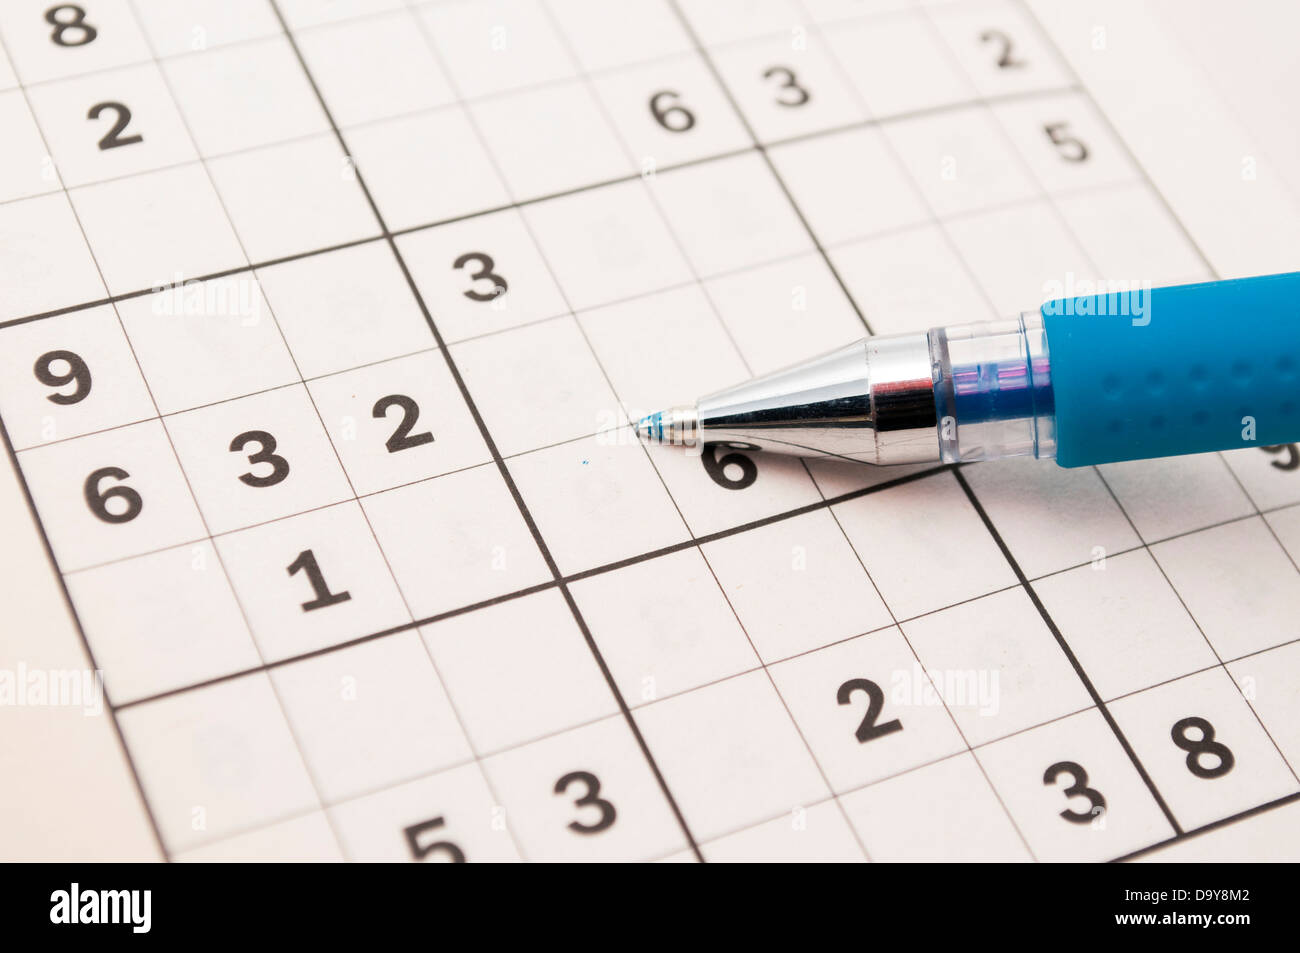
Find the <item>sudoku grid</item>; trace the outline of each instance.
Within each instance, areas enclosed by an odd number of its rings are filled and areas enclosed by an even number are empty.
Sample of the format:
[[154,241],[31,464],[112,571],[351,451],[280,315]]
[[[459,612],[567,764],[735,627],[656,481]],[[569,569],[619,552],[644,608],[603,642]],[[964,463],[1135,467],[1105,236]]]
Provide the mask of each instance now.
[[61,576],[164,853],[169,859],[1125,859],[1300,796],[1300,451],[1284,447],[1065,471],[1046,461],[875,470],[752,455],[728,445],[692,455],[636,447],[628,420],[860,337],[1012,315],[1043,300],[1045,279],[1201,280],[1214,273],[1022,3],[888,0],[498,0],[486,2],[23,0],[0,12],[0,288],[0,410],[6,440]]

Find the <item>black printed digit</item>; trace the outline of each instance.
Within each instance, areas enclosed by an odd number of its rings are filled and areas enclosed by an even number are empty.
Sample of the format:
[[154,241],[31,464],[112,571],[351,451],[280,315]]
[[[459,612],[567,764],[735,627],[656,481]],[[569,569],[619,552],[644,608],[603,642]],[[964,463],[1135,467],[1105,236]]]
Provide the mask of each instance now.
[[[721,487],[734,490],[744,489],[754,484],[758,475],[757,467],[753,460],[742,453],[734,451],[745,450],[758,450],[756,446],[750,444],[735,442],[708,442],[703,445],[701,458],[704,468],[712,480]],[[733,478],[728,474],[728,466],[739,467],[739,475]],[[726,448],[733,451],[718,457],[718,448]]]
[[[1195,716],[1179,719],[1171,730],[1171,736],[1175,745],[1188,753],[1186,759],[1187,768],[1198,778],[1211,779],[1225,776],[1235,765],[1235,757],[1226,745],[1215,740],[1215,729],[1208,720]],[[1191,739],[1186,735],[1189,728],[1197,729],[1202,735],[1199,739]],[[1217,760],[1207,767],[1201,759],[1208,756]]]
[[772,66],[762,74],[765,79],[779,78],[782,80],[776,100],[777,104],[786,107],[796,107],[806,104],[811,98],[810,92],[798,83],[795,73],[789,68],[782,66]]
[[467,860],[460,847],[448,840],[422,841],[422,835],[443,828],[446,822],[442,816],[439,816],[404,828],[403,832],[413,860],[421,861],[439,852],[445,854],[448,862],[463,863]]
[[671,90],[656,92],[649,101],[649,108],[656,121],[666,130],[676,133],[685,132],[693,128],[696,122],[696,116],[679,102],[680,94]]
[[464,295],[474,301],[483,302],[491,301],[507,292],[509,286],[505,278],[494,273],[495,262],[490,255],[480,252],[468,252],[457,258],[453,264],[454,268],[460,270],[473,261],[480,266],[478,271],[470,274],[473,282],[484,280],[491,282],[491,291],[480,291],[473,288],[465,291]]
[[86,22],[87,13],[83,7],[71,4],[64,4],[47,9],[44,14],[45,21],[55,28],[50,38],[54,44],[65,47],[83,46],[95,40],[97,31],[95,27]]
[[432,433],[427,431],[412,435],[411,432],[419,418],[419,408],[416,402],[408,396],[395,394],[386,396],[377,401],[372,410],[372,416],[377,419],[386,419],[388,408],[396,406],[402,410],[402,418],[396,429],[386,442],[387,452],[392,453],[435,442]]
[[294,562],[287,567],[287,571],[290,576],[296,575],[300,571],[304,572],[313,590],[315,598],[301,604],[301,608],[305,613],[350,600],[350,594],[347,590],[336,593],[331,592],[312,550],[308,549],[300,552]]
[[873,681],[861,677],[844,682],[838,689],[837,700],[840,705],[851,705],[852,697],[856,692],[864,692],[868,699],[868,706],[864,717],[856,730],[855,734],[860,744],[903,730],[901,723],[897,718],[877,725],[877,721],[884,707],[884,694],[881,688]]
[[1067,134],[1069,124],[1065,122],[1048,123],[1043,126],[1044,131],[1050,140],[1056,147],[1063,160],[1068,162],[1077,163],[1086,161],[1089,155],[1089,151],[1086,145],[1075,136]]
[[571,821],[567,827],[581,834],[595,834],[612,826],[617,816],[616,809],[612,803],[600,797],[600,780],[593,774],[586,771],[574,771],[563,776],[555,783],[554,794],[565,794],[568,788],[575,783],[582,784],[585,788],[584,794],[573,802],[577,808],[594,807],[600,812],[599,819],[592,823],[584,823],[580,820]]
[[1090,806],[1088,812],[1080,812],[1067,808],[1060,811],[1059,816],[1072,823],[1088,823],[1106,811],[1106,800],[1100,792],[1088,786],[1088,775],[1084,768],[1074,761],[1060,761],[1048,767],[1043,776],[1043,785],[1054,785],[1061,774],[1068,774],[1072,782],[1070,786],[1063,789],[1062,793],[1067,797],[1081,796],[1087,799]]
[[257,451],[247,456],[250,465],[268,464],[272,471],[259,476],[251,472],[239,475],[238,479],[249,486],[261,488],[273,486],[281,482],[288,476],[290,469],[288,461],[274,452],[277,447],[276,439],[268,432],[257,430],[243,433],[233,439],[229,447],[230,452],[243,452],[249,443],[257,444]]
[[111,129],[98,143],[99,150],[106,150],[143,142],[143,136],[138,134],[126,136],[121,135],[131,121],[131,113],[128,107],[118,102],[102,102],[91,107],[87,114],[87,119],[96,121],[105,110],[115,113],[116,119]]
[[[139,493],[131,487],[120,484],[102,488],[101,484],[105,479],[126,480],[130,474],[118,467],[104,467],[94,471],[86,478],[83,488],[84,496],[88,506],[94,515],[105,522],[116,524],[128,522],[136,518],[142,510],[143,502]],[[123,501],[125,507],[115,513],[108,508],[109,501],[116,499]]]
[[[70,383],[76,383],[71,393],[56,393],[47,395],[47,399],[55,404],[66,405],[78,403],[89,394],[92,383],[90,370],[82,358],[74,352],[63,350],[54,350],[41,355],[35,362],[34,373],[39,382],[49,387],[58,388]],[[68,370],[64,373],[57,373],[52,366],[58,362],[66,363]]]
[[998,30],[988,30],[980,34],[980,39],[983,43],[994,45],[998,51],[997,66],[1002,69],[1020,68],[1026,65],[1025,61],[1017,59],[1013,54],[1013,42],[1007,34]]
[[1300,447],[1296,444],[1285,444],[1259,448],[1266,453],[1276,455],[1285,453],[1287,456],[1285,460],[1274,460],[1270,462],[1271,467],[1284,471],[1294,471],[1300,468]]

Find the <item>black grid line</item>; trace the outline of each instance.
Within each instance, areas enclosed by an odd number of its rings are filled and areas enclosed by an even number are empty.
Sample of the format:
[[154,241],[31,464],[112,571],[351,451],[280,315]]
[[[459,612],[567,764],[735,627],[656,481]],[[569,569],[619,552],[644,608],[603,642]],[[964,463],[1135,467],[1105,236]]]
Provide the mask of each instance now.
[[[443,226],[640,180],[642,172],[631,173],[542,195],[523,198],[518,201],[390,231],[391,236],[398,237]],[[961,111],[982,105],[986,100],[974,99],[840,125],[767,141],[764,149],[905,120]],[[219,279],[385,240],[385,235],[372,235],[188,278],[186,282]],[[178,285],[171,283],[114,294],[89,301],[0,320],[0,329],[175,289]],[[755,147],[749,146],[667,164],[657,170],[661,174],[735,157],[755,151]],[[986,102],[1007,102],[1061,94],[1070,88],[1056,88],[1008,94]],[[284,144],[277,143],[248,150],[252,152]],[[198,165],[200,160],[189,160],[183,166]],[[319,138],[322,134],[316,133],[306,139]],[[132,178],[148,172],[121,177]]]
[[[645,741],[618,686],[549,550],[460,373],[402,255],[358,169],[356,178],[395,258],[445,359],[446,363],[515,503],[548,567],[623,716],[687,841],[702,859],[689,827]],[[275,0],[268,0],[283,28],[344,153],[350,155],[345,141],[301,53]]]
[[[240,673],[234,673],[233,675],[224,676],[213,681],[226,680],[227,678],[234,678],[254,671],[262,671],[279,664],[333,651],[355,644],[360,641],[376,638],[397,631],[403,631],[435,620],[469,612],[506,599],[517,598],[520,596],[550,588],[558,587],[563,592],[571,610],[578,621],[578,623],[611,687],[618,696],[618,691],[602,660],[600,659],[600,656],[597,648],[589,631],[586,629],[585,623],[582,622],[578,609],[571,596],[567,592],[567,583],[626,565],[664,554],[665,552],[699,546],[702,541],[708,541],[710,538],[721,538],[763,525],[774,520],[788,518],[801,512],[809,512],[823,507],[830,507],[836,503],[882,489],[887,489],[901,482],[907,482],[914,479],[924,478],[938,472],[942,472],[951,469],[959,483],[960,483],[969,499],[1010,564],[1019,580],[1018,585],[1023,586],[1030,595],[1046,623],[1051,629],[1069,658],[1071,662],[1075,667],[1081,679],[1084,680],[1097,705],[1105,713],[1104,702],[1099,697],[1055,628],[1054,624],[1034,595],[1030,580],[1027,580],[1004,542],[999,536],[987,514],[980,505],[968,483],[960,473],[960,467],[937,467],[920,473],[908,475],[897,481],[889,481],[887,484],[880,484],[827,500],[824,496],[821,502],[788,513],[778,514],[775,516],[762,519],[739,527],[734,527],[711,536],[703,536],[698,539],[692,539],[674,547],[669,547],[649,554],[640,554],[627,560],[612,565],[605,566],[566,576],[560,573],[544,545],[533,521],[524,507],[523,500],[514,484],[511,481],[505,461],[510,458],[501,456],[497,451],[476,409],[470,400],[469,395],[455,367],[449,354],[435,326],[429,311],[421,299],[419,303],[425,317],[437,341],[437,349],[442,350],[467,404],[470,407],[472,415],[474,416],[475,420],[481,429],[484,438],[490,447],[495,461],[493,461],[499,468],[553,574],[553,580],[548,582],[476,604],[475,605],[459,608],[422,621],[413,621],[410,625],[405,625],[366,636],[337,646],[330,646],[312,653],[308,653],[306,656],[297,656],[283,661],[277,661],[269,666],[260,666],[258,669],[249,670],[249,672],[240,672]],[[384,233],[378,236],[351,241],[328,249],[319,249],[305,252],[274,261],[229,270],[213,276],[205,276],[205,279],[199,279],[199,280],[242,273],[275,264],[294,260],[322,253],[376,241],[387,241],[389,244],[400,265],[400,263],[412,292],[419,301],[419,295],[410,274],[402,260],[394,241],[394,236],[437,226],[438,225],[489,214],[496,211],[519,207],[520,205],[528,205],[617,183],[631,181],[632,179],[642,177],[638,175],[631,175],[610,182],[598,183],[566,191],[558,194],[524,200],[523,202],[512,202],[510,205],[473,213],[445,221],[426,225],[420,225],[396,231],[391,231],[383,224],[376,205],[358,174],[358,181],[377,219],[380,223]],[[1267,804],[1256,807],[1221,820],[1187,832],[1179,830],[1171,815],[1158,793],[1155,790],[1142,767],[1136,760],[1136,756],[1129,752],[1143,778],[1148,784],[1148,787],[1150,788],[1153,795],[1168,818],[1174,824],[1177,836],[1154,845],[1144,847],[1120,859],[1128,859],[1130,857],[1146,853],[1172,842],[1186,837],[1190,837],[1285,803],[1289,803],[1299,797],[1299,794],[1281,798]],[[118,295],[83,304],[0,322],[0,328],[103,305],[110,305],[129,298],[142,296],[158,289],[150,289],[149,291],[130,292],[126,294]],[[46,534],[37,512],[31,494],[18,463],[17,453],[10,442],[7,431],[3,428],[3,422],[0,422],[0,433],[3,433],[8,453],[20,480],[20,483],[22,484],[27,502],[39,529],[47,551],[47,554],[57,573],[57,564],[47,535]],[[708,51],[696,40],[698,53],[708,64],[714,73],[715,78],[744,124],[749,129],[749,125],[729,89],[728,89],[709,59]],[[786,191],[786,194],[803,224],[807,228],[816,248],[833,272],[835,271],[826,252],[826,249],[819,242],[804,218],[802,211],[798,209],[797,205],[796,206],[792,197],[781,182],[782,189]],[[752,151],[750,149],[736,150],[718,156],[708,156],[708,157],[702,157],[702,158],[697,158],[675,166],[666,166],[660,171],[670,171],[672,169],[712,161]],[[306,64],[298,50],[291,31],[279,11],[277,7],[276,15],[280,21],[284,34],[292,45],[305,73],[307,70]],[[188,686],[158,696],[151,696],[150,698],[139,699],[117,707],[117,709],[113,709],[113,706],[110,705],[110,710],[119,710],[152,701],[159,697],[167,696],[199,687],[198,686]],[[938,110],[925,110],[920,112],[930,113],[930,112],[943,112],[953,109],[968,108],[977,105],[987,105],[987,103],[995,101],[992,97],[952,106],[945,106],[945,107],[940,107]],[[639,732],[637,730],[633,721],[631,711],[619,695],[619,701],[620,701],[620,706],[623,708],[623,713],[637,736],[639,742],[640,741],[648,759],[651,756],[649,755],[648,749],[645,746],[644,740],[640,738]],[[843,129],[818,130],[812,133],[792,137],[789,140],[774,140],[766,145],[774,145],[786,141],[800,140],[817,136],[832,134]],[[675,803],[672,803],[670,795],[662,778],[659,773],[651,758],[651,766],[668,796],[674,810],[677,813],[679,821],[681,822],[684,831],[686,831],[688,839],[690,838],[689,830],[686,829],[685,820],[677,809]],[[862,314],[837,273],[835,273],[835,277],[855,311],[858,311],[860,318]],[[328,107],[326,106],[324,98],[319,91],[319,89],[316,87],[315,81],[310,77],[310,73],[307,74],[313,90],[320,101],[322,109],[326,110],[327,116],[329,116]],[[344,142],[342,133],[330,116],[330,122],[335,136],[336,136],[345,153],[347,153],[346,143]],[[755,140],[754,149],[761,153],[775,177],[776,171],[767,158],[764,146],[759,144],[757,137],[753,137]],[[884,120],[868,120],[866,123],[855,123],[845,128],[855,128],[859,126],[876,124],[877,122],[886,122],[904,117],[899,116],[886,117]],[[1148,186],[1155,194],[1160,195],[1142,168],[1133,158],[1133,165],[1142,171]],[[1028,95],[1053,95],[1064,91],[1063,89],[1040,90]],[[89,654],[89,647],[79,620],[77,619],[77,625],[82,642]],[[673,1],[672,6],[685,25],[690,30],[690,24],[677,7],[677,4]],[[65,594],[65,599],[67,599],[69,605],[72,608],[71,597],[68,595],[65,583],[60,573],[60,583],[64,586],[64,594]],[[702,859],[698,844],[691,838],[692,848],[698,858]],[[1183,223],[1175,216],[1172,213],[1169,209],[1171,219],[1184,229]],[[1098,108],[1096,111],[1104,121],[1109,122],[1108,117]],[[155,822],[154,831],[161,847],[162,842]],[[1259,507],[1256,505],[1256,512],[1246,519],[1260,514],[1262,516],[1262,511],[1259,509]],[[1077,78],[1074,86],[1071,89],[1082,89],[1082,86],[1078,83]],[[1144,540],[1143,545],[1134,549],[1146,549],[1148,545]],[[1201,532],[1208,527],[1201,527],[1190,532]],[[1116,135],[1115,140],[1123,144],[1123,140]],[[1268,651],[1278,646],[1272,646],[1261,651]],[[1127,751],[1127,746],[1120,735],[1121,744],[1125,745]],[[1118,728],[1111,723],[1118,736]],[[138,777],[136,778],[137,788],[140,786]],[[708,839],[711,842],[718,838],[712,837]],[[1064,62],[1064,57],[1058,54],[1058,57]],[[76,617],[75,608],[72,609],[73,616]],[[271,0],[272,7],[275,8],[274,0]],[[1018,94],[1015,98],[1021,98],[1023,94]],[[119,732],[119,743],[123,743]],[[277,818],[276,822],[284,820],[284,818]],[[990,593],[981,594],[978,599]],[[831,798],[833,799],[837,796],[833,792]],[[850,824],[850,828],[855,830],[856,837],[856,829]],[[150,813],[150,820],[153,821],[152,813]],[[757,38],[748,38],[746,42]],[[149,807],[145,798],[146,809]],[[223,839],[227,836],[234,836],[234,835],[223,835]],[[1165,197],[1159,196],[1162,202]],[[134,764],[131,765],[133,771],[135,770]],[[1112,720],[1107,716],[1108,723]],[[1051,202],[1052,196],[1047,196]],[[1052,42],[1048,36],[1048,42]],[[1068,570],[1057,570],[1063,572]],[[1224,663],[1220,661],[1221,667]],[[1011,822],[1014,824],[1014,817]],[[692,32],[692,37],[694,38],[694,33]],[[162,417],[150,419],[160,419]],[[1178,677],[1188,677],[1185,675]],[[982,209],[981,212],[988,210]],[[1032,19],[1032,10],[1030,15]],[[941,46],[943,46],[941,37]],[[543,320],[552,320],[552,319],[543,319]],[[287,385],[287,386],[296,386],[296,385]],[[853,636],[857,638],[862,636]],[[208,684],[207,682],[199,684]],[[128,761],[130,760],[128,752]],[[977,287],[980,285],[976,282]],[[1247,493],[1248,498],[1251,496]],[[676,58],[677,54],[672,58]],[[750,131],[752,137],[752,129]],[[108,428],[108,429],[116,429],[116,428]],[[1198,254],[1200,249],[1197,249]],[[872,236],[865,236],[865,237],[872,237]],[[865,317],[863,318],[865,324]],[[737,674],[744,674],[744,673],[737,673]],[[397,782],[397,783],[404,783],[404,782]],[[719,835],[719,836],[726,836],[726,835]],[[1046,31],[1042,31],[1045,34]],[[657,293],[657,292],[651,292],[651,293]],[[529,451],[529,452],[535,452],[535,451]],[[735,676],[729,676],[729,677],[735,677]]]

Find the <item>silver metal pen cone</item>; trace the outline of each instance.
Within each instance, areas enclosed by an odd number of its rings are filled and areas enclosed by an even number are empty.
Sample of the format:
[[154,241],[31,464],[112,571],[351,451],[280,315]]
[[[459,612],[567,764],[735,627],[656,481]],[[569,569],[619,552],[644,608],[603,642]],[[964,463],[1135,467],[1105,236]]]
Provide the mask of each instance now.
[[684,446],[695,446],[699,438],[698,415],[696,407],[683,405],[648,415],[637,422],[634,429],[639,439],[644,443]]
[[907,463],[937,459],[938,451],[932,361],[927,333],[865,339],[808,362],[760,377],[701,399],[693,424],[702,443],[721,442],[733,447],[878,464]]

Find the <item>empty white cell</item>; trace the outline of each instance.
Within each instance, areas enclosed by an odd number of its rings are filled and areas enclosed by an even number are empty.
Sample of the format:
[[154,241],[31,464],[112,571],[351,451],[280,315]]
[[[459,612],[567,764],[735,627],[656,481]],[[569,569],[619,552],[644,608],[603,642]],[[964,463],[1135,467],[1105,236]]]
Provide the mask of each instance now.
[[450,106],[439,110],[372,123],[348,130],[347,142],[358,169],[389,228],[395,230],[429,224],[509,204],[509,198],[493,164],[460,106]]
[[1145,287],[1144,281],[1156,286],[1208,280],[1212,277],[1207,264],[1159,198],[1145,185],[1126,185],[1077,196],[1061,196],[1055,200],[1072,232],[1108,280],[1126,283],[1119,288]]
[[1137,181],[1139,173],[1124,149],[1086,98],[1077,92],[1055,96],[996,103],[991,108],[994,116],[1029,166],[1038,182],[1049,192],[1054,193],[1124,184]]
[[51,194],[0,205],[0,271],[11,278],[0,313],[7,319],[100,299],[105,293],[104,285],[75,214],[66,196]]
[[945,609],[922,618],[901,623],[905,635],[955,719],[966,741],[974,747],[1091,706],[1091,697],[1026,593],[1018,588]]
[[701,277],[812,250],[813,244],[790,202],[763,160],[756,153],[668,172],[649,181],[656,200],[661,203],[672,228]]
[[897,628],[892,627],[774,665],[770,675],[834,791],[842,793],[962,751],[966,746],[942,700]]
[[1227,669],[1273,741],[1293,771],[1300,765],[1300,721],[1295,715],[1300,706],[1300,642],[1293,642],[1226,665]]
[[829,135],[813,137],[773,148],[769,155],[815,234],[824,245],[838,244],[856,238],[882,233],[929,221],[929,211],[878,128],[860,128]]
[[0,93],[0,126],[6,130],[7,146],[0,156],[0,202],[58,191],[62,185],[56,165],[22,91],[15,90]]
[[1220,657],[1228,660],[1300,638],[1300,571],[1262,519],[1253,517],[1160,543],[1151,551]]
[[753,37],[779,33],[789,34],[801,24],[803,18],[799,6],[790,0],[687,0],[680,6],[704,46],[720,45]]
[[66,572],[199,539],[207,534],[161,423],[153,420],[24,451],[17,456],[61,570]]
[[591,91],[580,80],[522,91],[470,104],[470,111],[514,199],[536,198],[625,177],[634,171],[631,163],[606,121]]
[[989,112],[984,107],[974,107],[937,116],[923,116],[890,123],[881,127],[929,205],[940,218],[1028,199],[1037,194],[1037,186]]
[[701,447],[699,452],[672,447],[657,447],[650,450],[650,458],[694,536],[702,536],[739,526],[820,502],[821,498],[801,459],[788,455],[755,453],[746,445],[727,442]]
[[872,114],[877,117],[894,116],[972,100],[977,93],[920,13],[908,12],[893,16],[852,21],[823,28],[825,39],[847,73]]
[[305,387],[300,384],[221,403],[169,417],[165,424],[211,532],[218,534],[350,499],[354,495]]
[[73,189],[69,194],[109,290],[115,294],[149,290],[245,266],[247,261],[215,190],[202,166],[192,164]]
[[135,0],[132,4],[138,15],[155,54],[159,57],[170,57],[265,37],[281,32],[273,8],[259,0],[191,0],[185,4],[177,4],[164,0]]
[[9,438],[17,450],[149,418],[155,414],[148,390],[112,307],[103,306],[9,327],[0,332],[0,406]]
[[383,242],[372,242],[257,270],[257,277],[301,374],[308,379],[431,348],[436,343],[416,300],[390,248]]
[[313,400],[356,493],[363,495],[489,462],[490,454],[441,353],[433,350],[314,380],[309,385]]
[[138,27],[128,0],[104,0],[91,7],[75,4],[53,4],[44,0],[19,0],[6,5],[4,23],[0,28],[14,69],[23,85],[30,85],[61,77],[89,73],[120,65],[147,61],[151,58],[148,46]]
[[443,476],[365,498],[362,504],[404,597],[417,618],[426,618],[545,582],[552,577],[496,467],[484,466]]
[[[451,352],[500,452],[507,456],[591,434],[606,425],[618,411],[617,401],[573,318],[567,317],[453,345]],[[511,380],[510,388],[500,387],[500,380]]]
[[689,50],[693,44],[671,9],[657,0],[632,0],[615,5],[599,0],[553,0],[547,5],[582,68],[587,71],[624,67],[639,62]]
[[219,559],[210,541],[203,541],[68,575],[66,580],[97,665],[103,670],[110,699],[118,705],[153,694],[177,689],[258,666],[261,661]]
[[866,115],[864,106],[852,90],[821,36],[801,28],[798,32],[721,49],[711,55],[759,141],[768,142],[807,134],[862,121]]
[[169,59],[162,65],[172,91],[202,156],[211,157],[328,131],[329,123],[286,37],[278,35],[259,40]]
[[119,712],[117,717],[149,803],[167,849],[173,852],[315,809],[320,804],[267,674],[259,673],[162,699]]
[[625,700],[632,708],[758,667],[760,662],[706,562],[697,549],[688,549],[579,581],[571,588],[590,630]]
[[623,719],[615,716],[487,759],[482,765],[525,857],[535,861],[613,860],[645,860],[670,854],[686,846],[686,836],[671,809],[663,789],[651,771],[647,758]]
[[349,859],[366,862],[420,861],[425,862],[502,862],[517,861],[519,857],[502,808],[496,803],[477,764],[470,764],[331,806],[330,817]]
[[962,218],[945,225],[958,249],[982,284],[1000,315],[1009,316],[1037,309],[1044,301],[1059,298],[1095,270],[1048,202],[1039,201]]
[[424,110],[452,101],[455,97],[411,15],[404,11],[312,30],[298,37],[298,46],[335,122],[343,126]]
[[779,521],[709,542],[702,547],[718,582],[758,653],[769,663],[884,627],[893,621],[848,542],[827,509]]
[[538,85],[574,74],[575,66],[541,5],[523,0],[490,0],[484,3],[459,2],[425,5],[417,9],[455,87],[463,98],[471,99],[506,90]]
[[[671,405],[686,402],[747,378],[750,374],[729,339],[727,331],[712,308],[710,300],[697,284],[652,295],[582,313],[579,321],[603,369],[630,416],[636,418]],[[691,341],[691,347],[677,349],[673,361],[664,361],[665,350],[675,341]],[[662,346],[646,348],[646,340],[660,342]]]
[[991,319],[996,313],[938,226],[925,226],[831,250],[830,257],[872,329],[877,334],[927,330],[932,327]]
[[753,374],[762,374],[785,367],[797,361],[821,355],[864,336],[866,328],[853,309],[853,305],[820,254],[814,253],[707,280],[705,287],[734,344]]
[[1103,478],[1144,540],[1150,543],[1252,514],[1255,509],[1221,458],[1216,455],[1197,455],[1107,464],[1099,468]]
[[669,166],[750,147],[753,141],[723,90],[698,55],[692,53],[595,76],[591,82],[633,163],[635,170],[647,176]]
[[765,672],[754,672],[650,705],[637,712],[638,725],[695,837],[707,840],[827,799],[830,794],[815,762]]
[[566,574],[599,566],[683,542],[690,537],[667,491],[643,452],[634,446],[630,430],[620,430],[613,435],[574,441],[511,459],[508,464],[525,502],[561,572]]
[[1054,461],[1017,458],[966,468],[963,472],[1022,570],[1030,579],[1063,569],[1103,560],[1107,555],[1140,546],[1141,541],[1094,468],[1061,468]]
[[1015,577],[963,491],[951,475],[943,474],[883,490],[836,505],[833,510],[885,601],[898,619],[906,619],[1016,584]]
[[328,135],[218,159],[207,165],[242,244],[252,262],[261,262],[374,237],[382,230],[359,184],[350,158],[344,155],[333,135]]
[[1111,704],[1112,714],[1180,825],[1187,831],[1295,792],[1300,785],[1228,673],[1218,668],[1149,689]]
[[508,210],[420,231],[398,238],[398,245],[414,277],[420,293],[433,315],[444,341],[450,343],[561,315],[569,310],[519,211]]
[[579,310],[684,283],[692,278],[691,272],[641,182],[628,182],[527,206],[523,211],[572,308]]
[[402,0],[278,0],[277,5],[291,28],[296,31],[347,20],[358,19],[400,8]]
[[1014,3],[996,1],[971,5],[939,7],[927,11],[927,15],[981,95],[988,97],[1069,86],[1070,77],[1055,51],[1043,40],[1036,26]]
[[264,659],[270,662],[301,655],[411,621],[367,522],[356,503],[348,502],[216,538],[216,544]]
[[617,704],[568,605],[555,588],[527,596],[508,600],[481,610],[455,616],[422,628],[422,634],[475,752],[481,756],[513,747],[617,713]]
[[1271,529],[1277,534],[1283,545],[1294,560],[1300,561],[1300,507],[1293,506],[1277,512],[1268,514],[1264,517]]
[[1105,700],[1117,697],[1217,664],[1217,659],[1206,638],[1150,554],[1141,550],[1113,557],[1035,582],[1033,587],[1084,671]]
[[310,863],[341,862],[344,858],[324,811],[310,813],[197,847],[172,856],[172,861],[209,863],[284,862]]
[[1039,861],[1110,860],[1171,836],[1175,832],[1101,713],[1092,709],[980,748],[976,755]]
[[140,64],[90,76],[73,78],[36,87],[27,94],[65,186],[70,187],[197,160],[197,153],[156,64]]
[[826,802],[809,808],[792,811],[789,816],[778,818],[718,839],[702,847],[709,862],[734,863],[744,862],[763,863],[785,862],[794,863],[848,863],[863,862],[864,854],[838,803]]
[[242,272],[228,277],[174,286],[154,294],[119,302],[116,307],[160,413],[167,414],[297,382],[299,377],[278,326],[262,295],[254,273]]
[[465,761],[472,756],[457,718],[416,631],[408,631],[272,669],[271,678],[322,798],[328,803],[389,786]]
[[871,859],[884,862],[959,861],[1026,861],[1032,857],[974,757],[967,753],[899,775],[840,798]]

